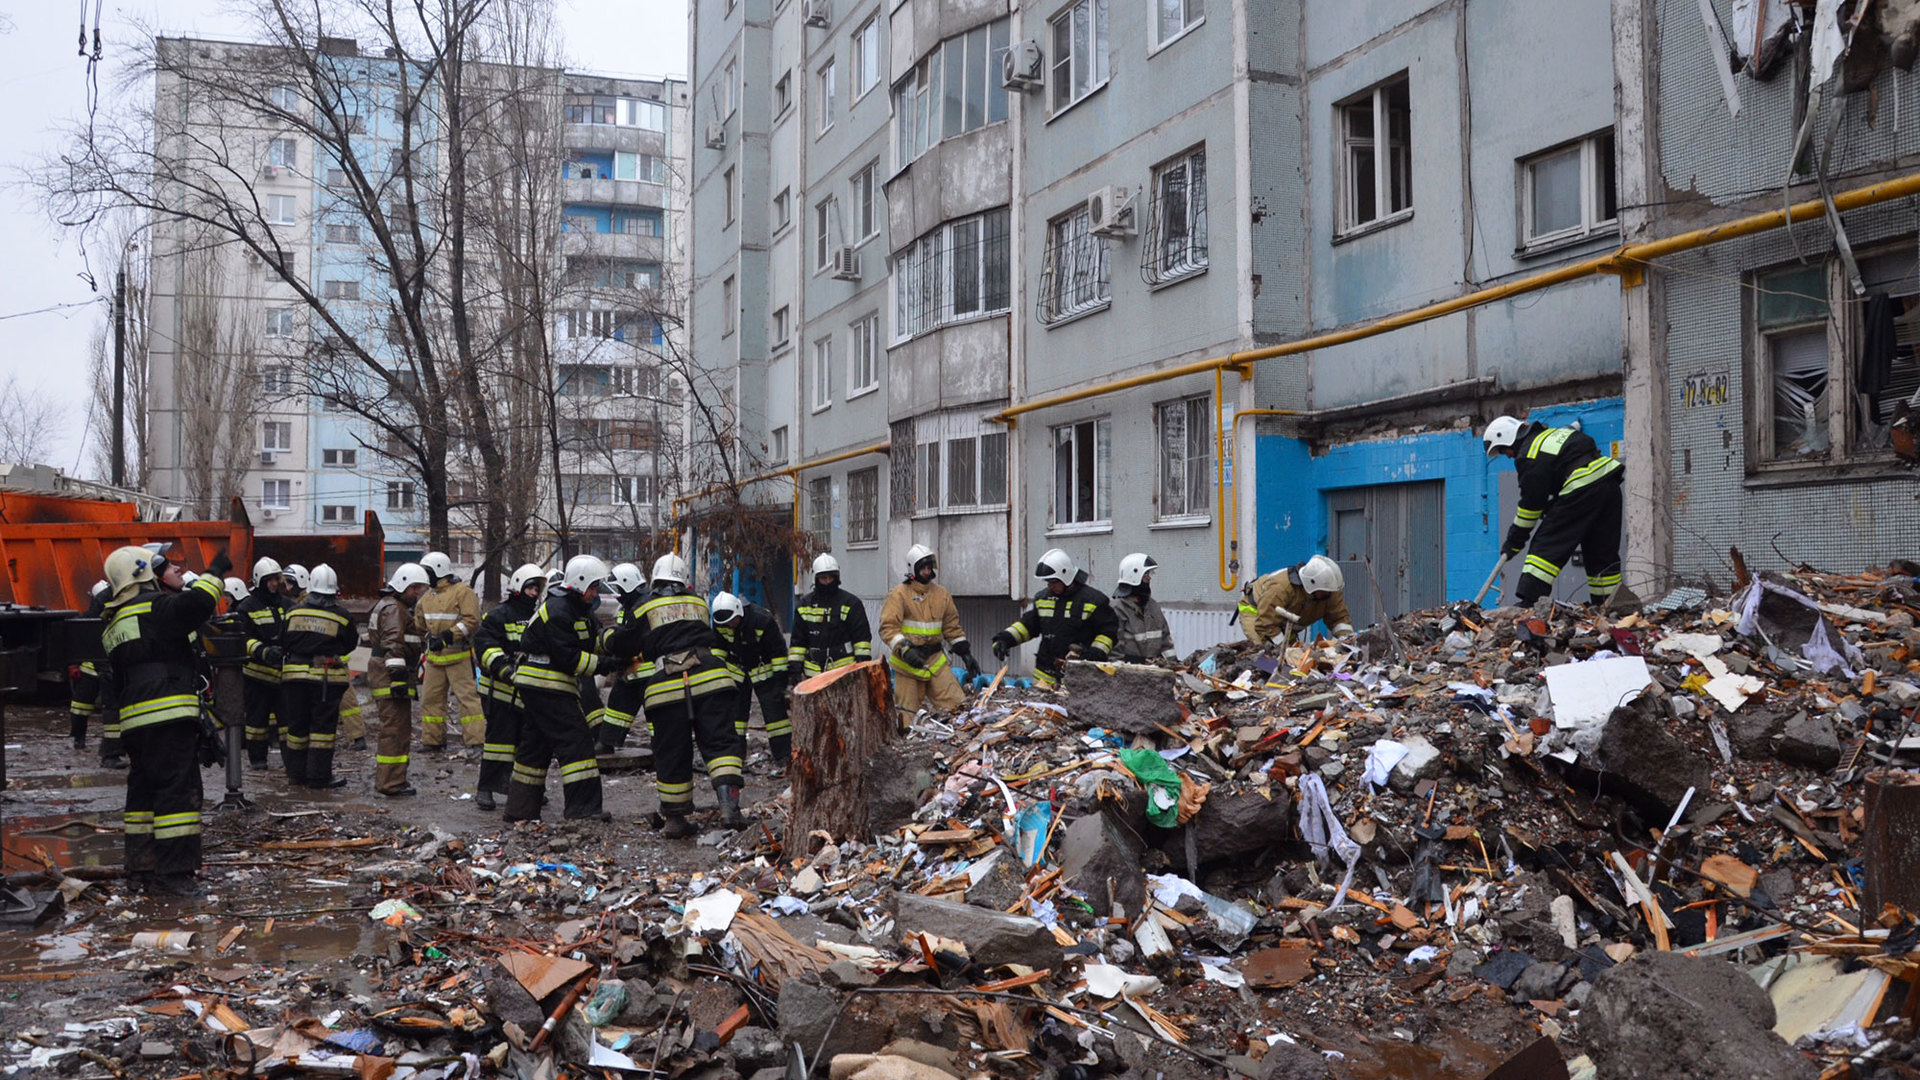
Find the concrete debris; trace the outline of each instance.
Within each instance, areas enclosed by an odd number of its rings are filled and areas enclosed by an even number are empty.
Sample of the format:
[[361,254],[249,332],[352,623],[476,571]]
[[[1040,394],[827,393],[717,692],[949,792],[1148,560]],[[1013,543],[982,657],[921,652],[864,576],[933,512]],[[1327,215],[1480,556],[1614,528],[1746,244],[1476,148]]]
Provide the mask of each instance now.
[[1768,995],[1737,967],[1717,959],[1693,959],[1670,952],[1641,953],[1600,977],[1582,1014],[1587,1048],[1602,1076],[1634,1077],[1649,1080],[1717,1080],[1734,1075],[1753,1080],[1815,1080],[1822,1070],[1773,1032],[1776,1011]]

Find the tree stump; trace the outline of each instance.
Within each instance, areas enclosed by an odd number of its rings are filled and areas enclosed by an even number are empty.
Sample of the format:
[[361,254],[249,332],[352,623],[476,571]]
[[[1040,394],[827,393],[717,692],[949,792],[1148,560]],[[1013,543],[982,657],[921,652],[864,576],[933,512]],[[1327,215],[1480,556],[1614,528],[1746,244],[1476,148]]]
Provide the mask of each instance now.
[[823,829],[839,841],[854,838],[869,840],[869,802],[865,776],[866,763],[898,733],[888,675],[883,661],[869,661],[825,672],[800,683],[794,690],[791,705],[794,746],[789,774],[792,790],[792,804],[784,848],[787,857],[804,856],[811,851],[809,834]]
[[1871,922],[1888,902],[1911,911],[1920,911],[1920,772],[1884,769],[1871,772],[1865,777],[1863,856],[1865,880],[1863,917]]

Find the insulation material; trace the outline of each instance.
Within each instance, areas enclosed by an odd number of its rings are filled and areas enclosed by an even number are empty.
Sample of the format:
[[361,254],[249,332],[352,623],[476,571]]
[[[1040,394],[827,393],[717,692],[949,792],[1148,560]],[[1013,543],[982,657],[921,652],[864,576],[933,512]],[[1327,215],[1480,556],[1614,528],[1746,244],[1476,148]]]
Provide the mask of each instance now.
[[1793,6],[1786,0],[1735,0],[1732,15],[1734,47],[1739,50],[1743,72],[1757,79],[1768,80],[1776,73],[1782,60],[1789,56],[1794,27]]

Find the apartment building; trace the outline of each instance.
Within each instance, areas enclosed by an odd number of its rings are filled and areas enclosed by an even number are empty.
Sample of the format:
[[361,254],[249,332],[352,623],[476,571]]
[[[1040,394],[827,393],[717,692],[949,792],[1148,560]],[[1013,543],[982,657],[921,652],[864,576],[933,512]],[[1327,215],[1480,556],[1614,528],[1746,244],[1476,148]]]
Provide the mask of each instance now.
[[[679,472],[686,393],[671,358],[684,351],[686,85],[680,81],[614,79],[544,68],[487,67],[472,78],[473,98],[516,118],[494,141],[475,140],[474,182],[458,203],[436,186],[448,149],[441,103],[403,105],[410,83],[389,55],[362,55],[355,41],[326,38],[319,45],[350,130],[344,145],[305,136],[298,121],[312,115],[314,90],[295,84],[261,86],[257,102],[196,71],[272,70],[274,49],[242,43],[164,38],[155,112],[164,122],[155,154],[163,170],[191,157],[198,177],[217,156],[223,197],[260,208],[259,230],[312,300],[253,252],[184,216],[155,224],[151,415],[156,493],[187,500],[243,492],[261,534],[359,530],[365,511],[379,513],[393,558],[415,557],[427,547],[425,494],[403,437],[369,415],[405,416],[399,395],[418,386],[420,372],[393,279],[414,257],[382,240],[418,231],[428,250],[422,274],[445,274],[448,208],[463,207],[472,323],[492,419],[509,452],[539,463],[538,490],[526,496],[532,555],[550,555],[563,531],[571,549],[637,559]],[[450,448],[450,551],[458,563],[476,563],[481,465],[455,429]],[[341,362],[343,334],[392,375]],[[370,228],[365,196],[351,197],[357,183],[380,192],[383,229]]]

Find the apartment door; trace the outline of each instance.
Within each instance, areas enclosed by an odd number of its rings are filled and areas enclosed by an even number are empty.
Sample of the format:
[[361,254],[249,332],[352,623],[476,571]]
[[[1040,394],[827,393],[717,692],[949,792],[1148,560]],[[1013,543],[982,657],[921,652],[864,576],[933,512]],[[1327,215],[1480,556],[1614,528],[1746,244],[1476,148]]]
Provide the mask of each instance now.
[[1390,617],[1445,602],[1444,483],[1437,481],[1345,489],[1329,493],[1330,555],[1340,563],[1346,582],[1345,596],[1356,626],[1367,627],[1383,616]]

